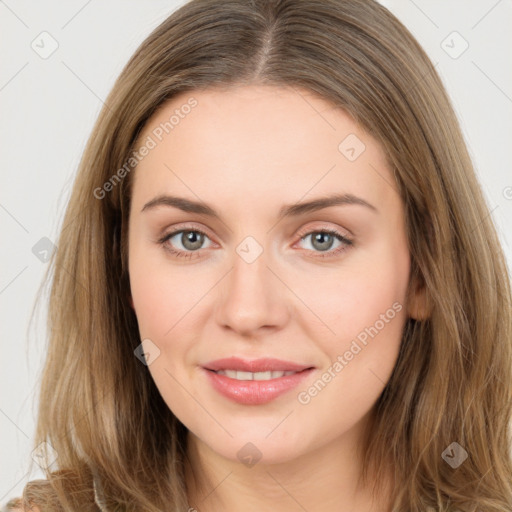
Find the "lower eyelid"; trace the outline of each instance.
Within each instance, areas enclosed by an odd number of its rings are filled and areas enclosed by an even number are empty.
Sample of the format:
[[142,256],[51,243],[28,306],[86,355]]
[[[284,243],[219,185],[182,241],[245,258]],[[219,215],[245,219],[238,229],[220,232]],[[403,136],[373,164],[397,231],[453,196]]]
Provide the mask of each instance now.
[[312,253],[316,256],[323,257],[333,257],[346,250],[353,245],[353,241],[340,233],[332,231],[315,230],[317,231],[312,231],[301,236],[300,240],[295,244],[298,244],[303,241],[307,238],[314,234],[321,233],[329,234],[333,237],[339,242],[340,242],[339,246],[333,249],[331,248],[325,251],[316,251],[312,249],[303,249],[306,251]]
[[[208,234],[203,231],[196,229],[181,229],[170,233],[163,236],[160,241],[163,243],[167,243],[168,242],[173,238],[178,235],[182,235],[183,233],[188,232],[198,233],[204,236],[210,243],[210,244],[214,244],[214,243],[211,239]],[[189,252],[191,253],[195,252],[199,252],[202,248],[195,251],[182,251],[185,252]]]
[[[307,252],[315,253],[321,257],[326,257],[338,254],[338,253],[343,251],[353,244],[352,240],[333,230],[318,229],[302,234],[296,244],[301,242],[306,238],[314,234],[321,233],[329,234],[339,241],[341,245],[339,247],[325,251],[317,251],[306,249]],[[187,232],[192,232],[199,233],[209,240],[211,245],[215,245],[207,233],[199,229],[183,228],[164,235],[159,241],[162,245],[168,244],[169,240],[175,236]],[[200,252],[208,247],[201,248],[194,251],[178,249],[169,244],[167,250],[176,255],[193,255]]]

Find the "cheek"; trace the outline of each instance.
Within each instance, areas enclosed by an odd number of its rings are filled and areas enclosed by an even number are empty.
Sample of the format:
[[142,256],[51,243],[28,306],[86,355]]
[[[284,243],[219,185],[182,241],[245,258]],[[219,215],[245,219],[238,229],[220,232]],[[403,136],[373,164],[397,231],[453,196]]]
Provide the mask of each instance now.
[[329,286],[324,294],[317,292],[310,297],[318,310],[323,312],[323,320],[336,334],[326,333],[323,327],[318,328],[314,339],[328,357],[324,366],[310,386],[298,390],[297,398],[305,428],[317,429],[320,422],[323,439],[333,438],[343,431],[347,431],[371,409],[382,392],[391,375],[398,356],[403,328],[406,318],[405,298],[406,282],[402,282],[402,268],[399,275],[388,266],[387,272],[380,275],[378,280],[374,272],[346,274],[343,282],[346,286]]
[[173,375],[180,382],[191,379],[194,373],[199,349],[197,340],[201,338],[201,331],[207,322],[208,311],[205,307],[208,297],[218,279],[207,267],[196,266],[192,271],[185,266],[169,262],[159,247],[155,252],[153,249],[133,247],[133,251],[130,255],[129,266],[131,291],[141,339],[150,339],[158,348],[160,356],[149,365],[149,369],[158,387],[166,390],[166,399],[180,394],[179,387],[169,374]]
[[159,248],[140,250],[134,245],[130,254],[129,274],[132,297],[141,335],[149,338],[164,339],[177,329],[180,319],[184,317],[193,305],[197,303],[207,290],[206,284],[202,285],[202,280],[199,276],[191,282],[189,275],[178,266],[169,264],[159,251],[163,250]]
[[409,254],[405,242],[400,243],[391,236],[381,243],[345,261],[338,272],[327,275],[324,270],[301,281],[300,291],[309,307],[321,318],[321,324],[310,314],[302,319],[303,329],[309,331],[309,337],[317,341],[328,358],[319,376],[322,382],[316,381],[314,388],[304,389],[301,403],[307,403],[310,398],[318,409],[335,410],[344,417],[349,409],[352,419],[363,415],[377,399],[391,375],[397,359],[406,317],[405,300],[409,275]]
[[299,316],[299,320],[312,339],[323,340],[324,348],[332,357],[358,336],[364,342],[366,332],[376,324],[379,330],[391,339],[399,339],[404,320],[405,308],[405,299],[409,274],[409,256],[406,248],[396,249],[396,244],[386,243],[370,251],[358,253],[340,263],[339,269],[320,269],[314,273],[301,273],[301,279],[295,279],[296,286],[294,290],[307,306],[310,311],[303,316]]
[[172,316],[171,312],[176,310],[177,303],[177,295],[174,289],[175,283],[171,286],[165,276],[160,276],[156,273],[154,268],[150,270],[145,271],[136,266],[130,270],[130,284],[134,306],[139,326],[141,337],[155,338],[160,339],[172,326]]
[[[194,307],[209,288],[200,284],[202,280],[195,280],[192,284],[186,273],[166,262],[165,258],[152,256],[150,251],[139,251],[134,247],[129,266],[131,292],[141,340],[150,339],[158,349],[158,355],[147,368],[167,404],[175,412],[186,411],[190,404],[179,383],[190,382],[189,368],[186,363],[190,355],[191,346],[190,335],[197,311]],[[194,394],[194,387],[187,383],[187,389]]]

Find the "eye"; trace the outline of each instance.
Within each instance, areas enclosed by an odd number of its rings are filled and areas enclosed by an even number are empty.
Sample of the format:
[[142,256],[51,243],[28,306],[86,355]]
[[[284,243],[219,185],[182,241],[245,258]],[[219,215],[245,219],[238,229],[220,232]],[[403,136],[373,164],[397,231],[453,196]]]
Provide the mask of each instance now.
[[[205,239],[209,239],[211,247],[211,241],[206,233],[198,228],[192,229],[181,229],[175,230],[163,236],[158,242],[163,245],[165,250],[175,256],[188,258],[195,257],[194,253],[199,253],[203,246]],[[313,257],[333,257],[346,250],[349,246],[353,245],[353,241],[337,231],[333,229],[322,229],[311,231],[301,234],[301,242],[307,241],[309,238],[313,253],[318,253]],[[337,247],[333,250],[330,249],[337,243]]]
[[[186,229],[176,230],[162,237],[158,242],[163,245],[165,249],[175,256],[188,258],[192,257],[195,252],[202,248],[205,238],[209,239],[206,233],[198,229],[194,228],[195,229]],[[177,250],[174,246],[174,244],[182,245]],[[173,239],[177,239],[172,243],[171,243]]]
[[[325,253],[328,254],[319,254],[314,257],[332,257],[339,254],[344,251],[350,246],[353,245],[353,241],[337,231],[333,229],[320,229],[322,230],[311,231],[301,236],[301,241],[306,241],[309,239],[314,252]],[[337,241],[339,244],[335,250],[331,250],[333,246]]]

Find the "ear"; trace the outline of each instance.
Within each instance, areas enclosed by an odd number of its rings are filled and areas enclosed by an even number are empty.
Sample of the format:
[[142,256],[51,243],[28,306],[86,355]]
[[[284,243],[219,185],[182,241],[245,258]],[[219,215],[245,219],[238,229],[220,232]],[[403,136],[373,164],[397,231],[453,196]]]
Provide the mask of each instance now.
[[131,295],[130,293],[128,296],[128,300],[131,307],[135,312],[135,310],[132,296]]
[[431,307],[429,302],[426,288],[423,279],[416,275],[412,280],[410,286],[409,296],[407,304],[407,313],[409,317],[419,321],[425,320],[429,318],[431,313]]

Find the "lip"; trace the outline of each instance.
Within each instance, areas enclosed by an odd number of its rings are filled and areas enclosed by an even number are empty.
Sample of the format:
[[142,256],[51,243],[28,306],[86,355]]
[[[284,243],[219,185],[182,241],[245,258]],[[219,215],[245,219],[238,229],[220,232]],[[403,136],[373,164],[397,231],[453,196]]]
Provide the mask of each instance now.
[[[202,369],[213,388],[225,397],[237,403],[244,405],[262,405],[295,388],[316,369],[313,367],[280,360],[268,358],[251,361],[245,361],[239,358],[227,358],[214,361],[205,365]],[[298,373],[267,380],[237,380],[214,372],[227,369],[245,371],[253,373],[267,371],[294,371]]]
[[291,371],[300,372],[313,367],[310,365],[305,365],[288,361],[281,360],[273,358],[262,358],[254,360],[247,360],[237,357],[229,357],[212,361],[204,365],[203,368],[214,371],[225,370],[234,370],[250,372],[254,373],[258,372],[273,371]]

